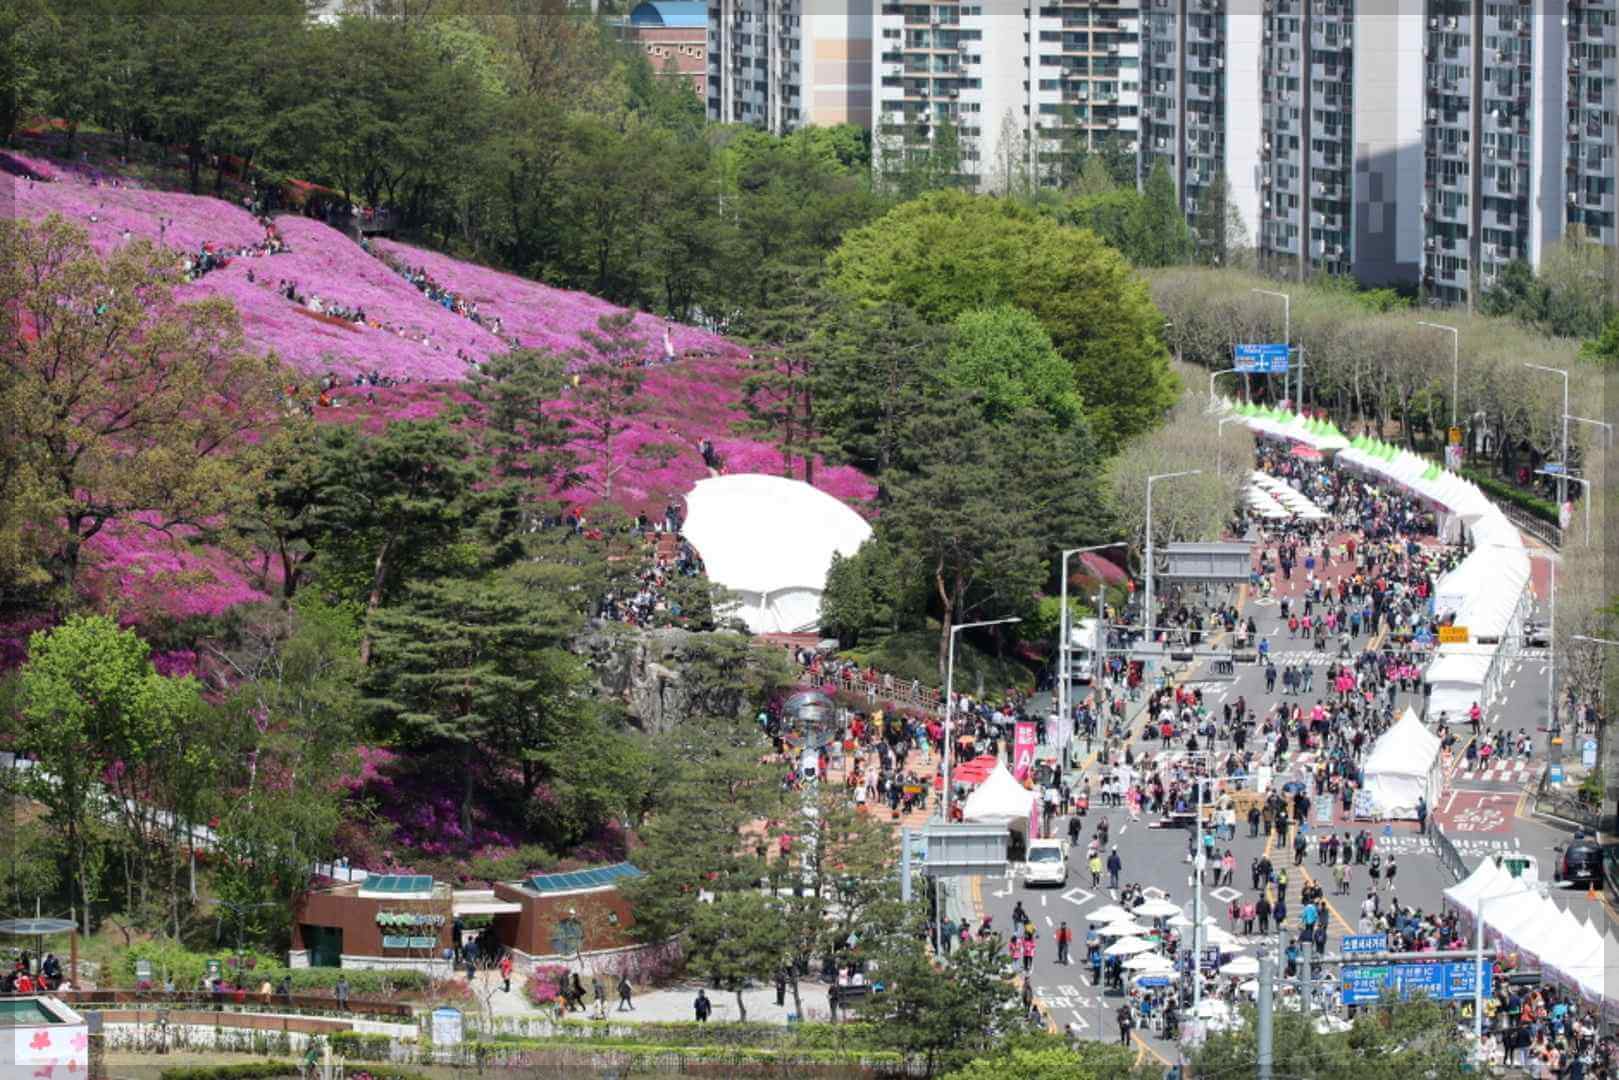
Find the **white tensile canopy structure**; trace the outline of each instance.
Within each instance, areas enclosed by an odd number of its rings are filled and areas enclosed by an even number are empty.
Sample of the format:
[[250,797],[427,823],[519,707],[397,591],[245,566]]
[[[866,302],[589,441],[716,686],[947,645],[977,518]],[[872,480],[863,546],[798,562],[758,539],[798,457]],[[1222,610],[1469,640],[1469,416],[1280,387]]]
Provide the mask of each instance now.
[[985,780],[962,803],[963,818],[966,822],[1020,825],[1026,829],[1035,794],[1018,782],[1004,764],[998,762]]
[[702,479],[686,497],[688,511],[682,534],[701,557],[710,580],[738,595],[733,611],[755,633],[793,633],[817,628],[826,575],[835,553],[851,557],[871,535],[871,527],[855,511],[831,495],[802,482],[763,474],[739,474]]
[[1370,795],[1374,814],[1381,819],[1415,819],[1418,798],[1424,798],[1431,809],[1436,802],[1441,788],[1439,757],[1440,739],[1427,729],[1408,706],[1402,718],[1380,737],[1373,746],[1363,767],[1364,790]]

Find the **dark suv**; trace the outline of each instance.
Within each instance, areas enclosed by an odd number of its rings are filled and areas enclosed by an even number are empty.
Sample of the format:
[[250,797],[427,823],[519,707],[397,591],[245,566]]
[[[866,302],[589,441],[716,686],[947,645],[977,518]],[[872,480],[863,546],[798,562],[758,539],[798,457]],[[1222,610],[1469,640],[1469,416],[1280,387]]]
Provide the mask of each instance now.
[[1557,881],[1578,885],[1601,885],[1603,878],[1603,852],[1600,844],[1591,839],[1575,838],[1562,849],[1559,857]]

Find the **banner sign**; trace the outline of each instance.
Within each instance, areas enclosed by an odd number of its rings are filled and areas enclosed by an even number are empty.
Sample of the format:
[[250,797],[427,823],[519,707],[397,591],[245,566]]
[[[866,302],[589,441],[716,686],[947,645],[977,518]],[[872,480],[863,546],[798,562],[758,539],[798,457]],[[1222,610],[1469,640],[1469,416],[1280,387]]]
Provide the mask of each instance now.
[[438,939],[434,936],[384,935],[382,939],[383,948],[406,949],[431,949],[437,946]]
[[1440,644],[1466,644],[1470,640],[1468,627],[1460,626],[1440,626],[1437,631]]
[[1028,777],[1033,767],[1037,744],[1036,737],[1036,724],[1032,721],[1017,721],[1014,726],[1013,756],[1012,773],[1017,780],[1022,781]]
[[1290,350],[1287,344],[1240,344],[1235,346],[1235,361],[1234,365],[1238,372],[1257,374],[1277,374],[1286,373],[1289,369]]

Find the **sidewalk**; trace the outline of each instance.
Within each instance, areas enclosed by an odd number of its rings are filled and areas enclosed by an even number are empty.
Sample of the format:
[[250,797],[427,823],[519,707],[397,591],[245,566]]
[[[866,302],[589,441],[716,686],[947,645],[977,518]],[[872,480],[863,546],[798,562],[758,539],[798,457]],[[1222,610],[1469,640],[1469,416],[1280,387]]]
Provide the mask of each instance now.
[[[607,992],[606,1020],[617,1023],[695,1021],[693,1006],[699,983],[636,993],[632,999],[633,1009],[619,1012],[615,980],[603,976],[603,985]],[[499,991],[499,973],[481,972],[478,976],[480,1002],[491,985],[494,991],[488,1002],[497,1022],[552,1021],[556,1014],[549,1008],[538,1008],[530,1004],[523,990],[524,980],[514,973],[511,993]],[[794,1007],[790,988],[784,1006],[777,1006],[774,986],[762,984],[743,992],[748,1022],[785,1024]],[[804,980],[798,984],[807,1020],[827,1020],[827,988],[823,983]],[[711,1022],[726,1022],[740,1020],[734,992],[709,990],[708,995],[712,1005]],[[586,1020],[596,1018],[594,1003],[590,998],[590,977],[582,976],[587,992],[586,1010],[567,1014],[568,1019]]]

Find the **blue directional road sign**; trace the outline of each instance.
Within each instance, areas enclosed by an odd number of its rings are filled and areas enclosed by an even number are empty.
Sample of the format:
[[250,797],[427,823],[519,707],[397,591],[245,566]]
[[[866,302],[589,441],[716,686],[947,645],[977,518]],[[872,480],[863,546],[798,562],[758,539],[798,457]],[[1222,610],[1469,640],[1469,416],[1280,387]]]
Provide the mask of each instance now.
[[1341,950],[1344,955],[1349,955],[1384,952],[1388,950],[1388,938],[1386,934],[1365,934],[1361,935],[1343,935],[1341,942]]
[[1257,374],[1277,374],[1286,373],[1289,369],[1290,347],[1284,344],[1237,344],[1235,348],[1235,367],[1239,372]]
[[[1435,1001],[1471,1000],[1475,995],[1475,961],[1396,964],[1343,967],[1341,986],[1342,1002],[1347,1005],[1361,1005],[1377,1002],[1386,991],[1393,991],[1403,1000],[1420,993]],[[1485,996],[1491,993],[1491,969],[1487,961],[1483,968]]]

